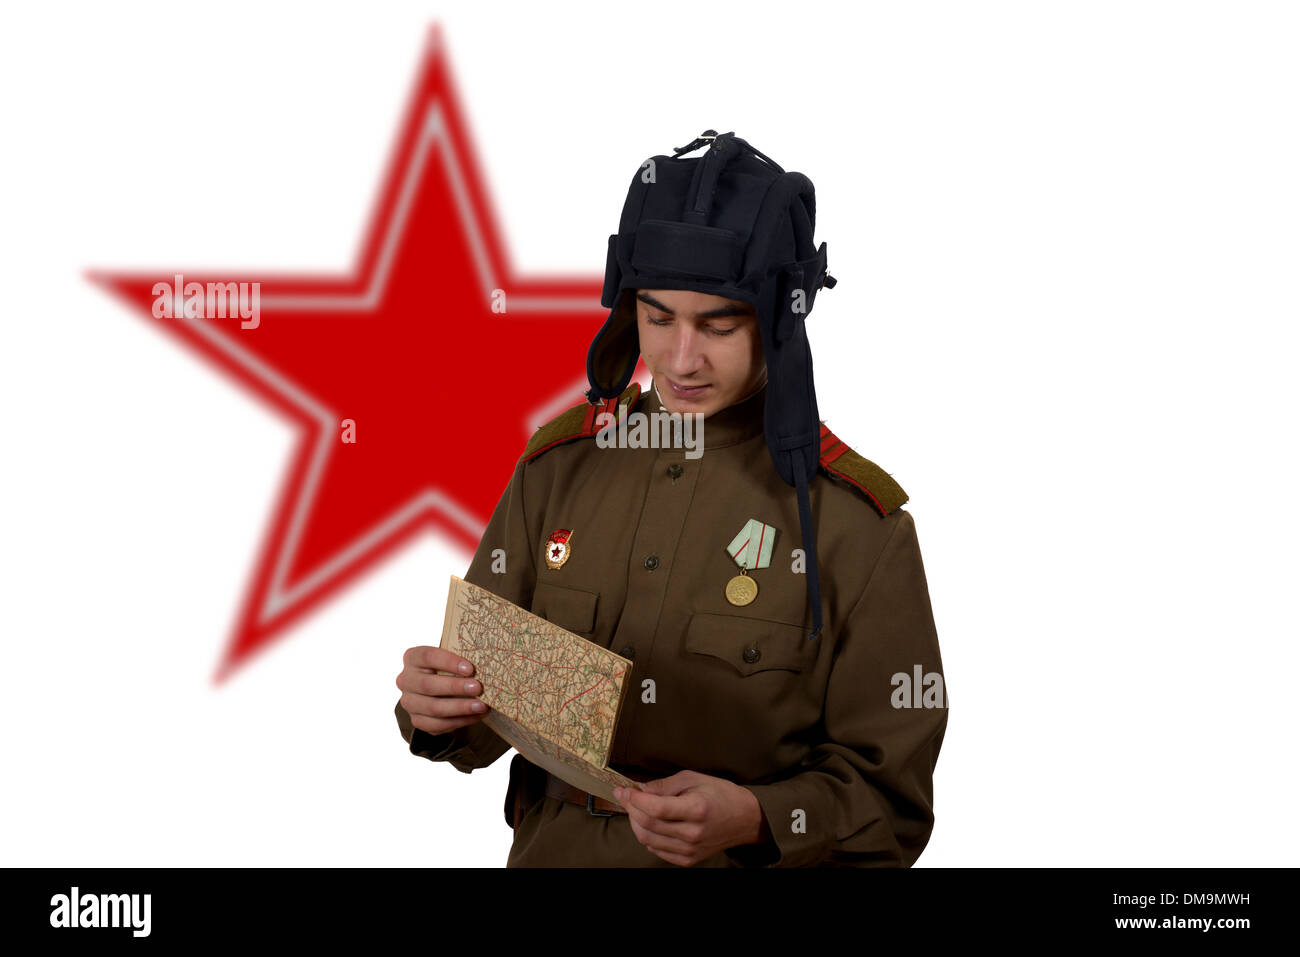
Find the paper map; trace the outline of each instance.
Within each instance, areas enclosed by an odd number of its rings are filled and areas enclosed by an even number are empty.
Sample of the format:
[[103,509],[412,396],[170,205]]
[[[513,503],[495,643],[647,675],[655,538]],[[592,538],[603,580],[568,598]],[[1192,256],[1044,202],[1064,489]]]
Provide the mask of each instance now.
[[482,720],[528,760],[578,788],[612,801],[615,786],[641,788],[640,784],[606,767],[632,662],[453,574],[451,581],[440,646],[472,662],[483,690],[479,696],[491,709]]

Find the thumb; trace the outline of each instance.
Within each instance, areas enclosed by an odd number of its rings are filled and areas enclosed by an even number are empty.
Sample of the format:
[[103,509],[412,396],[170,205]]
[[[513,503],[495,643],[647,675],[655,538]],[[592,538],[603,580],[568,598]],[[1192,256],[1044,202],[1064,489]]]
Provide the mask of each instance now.
[[693,777],[694,772],[688,771],[681,771],[668,777],[644,782],[644,789],[652,794],[668,796],[678,795],[695,784]]

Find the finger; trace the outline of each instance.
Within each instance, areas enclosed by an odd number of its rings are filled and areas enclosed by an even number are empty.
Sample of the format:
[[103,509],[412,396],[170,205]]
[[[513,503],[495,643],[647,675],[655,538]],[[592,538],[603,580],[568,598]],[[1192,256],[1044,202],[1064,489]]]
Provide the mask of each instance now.
[[403,691],[418,695],[455,697],[474,696],[482,693],[483,689],[481,682],[477,679],[428,674],[422,671],[405,671],[398,677],[397,686]]
[[411,715],[412,727],[434,734],[443,734],[461,727],[469,726],[482,720],[483,715],[477,715],[453,719],[446,719],[432,718],[422,715]]
[[417,646],[406,650],[404,657],[404,666],[409,667],[420,668],[431,671],[440,670],[468,676],[474,674],[474,665],[466,659],[448,650],[432,646]]
[[479,699],[468,697],[450,697],[428,696],[409,693],[404,693],[398,703],[413,717],[417,715],[439,718],[486,714],[489,709],[488,705]]
[[624,807],[634,807],[652,817],[667,821],[694,821],[702,819],[702,809],[696,795],[672,796],[659,795],[630,789],[625,792]]
[[684,842],[671,838],[663,836],[648,830],[633,822],[632,827],[634,834],[640,843],[661,856],[668,854],[687,856],[693,851],[692,847]]
[[670,796],[678,795],[696,785],[703,776],[694,771],[684,770],[667,777],[644,782],[644,786],[649,793]]
[[628,808],[629,821],[644,831],[668,839],[679,841],[689,846],[699,841],[703,834],[703,826],[697,822],[667,821],[652,817],[635,808]]

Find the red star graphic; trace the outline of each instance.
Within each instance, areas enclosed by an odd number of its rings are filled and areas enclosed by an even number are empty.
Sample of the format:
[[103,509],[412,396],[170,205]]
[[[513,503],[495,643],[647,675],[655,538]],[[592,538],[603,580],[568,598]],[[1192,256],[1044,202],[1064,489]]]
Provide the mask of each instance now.
[[[458,98],[438,25],[434,26],[356,266],[350,276],[192,274],[180,268],[132,274],[91,271],[88,275],[228,373],[295,425],[299,435],[252,577],[214,681],[219,683],[280,634],[429,526],[473,550],[533,428],[584,397],[586,350],[606,312],[600,305],[601,281],[592,277],[516,277],[503,248]],[[172,282],[177,273],[188,282],[260,282],[260,319],[154,316],[154,284]],[[354,422],[355,442],[346,442],[345,419]]]

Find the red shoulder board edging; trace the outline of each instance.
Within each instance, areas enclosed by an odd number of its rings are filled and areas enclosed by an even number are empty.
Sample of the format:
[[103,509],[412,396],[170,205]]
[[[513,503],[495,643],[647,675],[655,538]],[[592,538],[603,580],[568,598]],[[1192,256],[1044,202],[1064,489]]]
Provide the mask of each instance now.
[[819,463],[829,474],[846,482],[865,495],[882,515],[892,512],[908,500],[907,494],[891,476],[878,466],[861,456],[831,432],[823,421],[820,425],[820,452]]
[[530,460],[559,444],[582,437],[593,436],[608,422],[598,418],[603,412],[616,416],[619,404],[625,404],[630,408],[638,399],[641,389],[640,385],[634,382],[618,396],[606,399],[595,405],[585,402],[575,405],[537,429],[529,441],[522,456],[525,461]]

